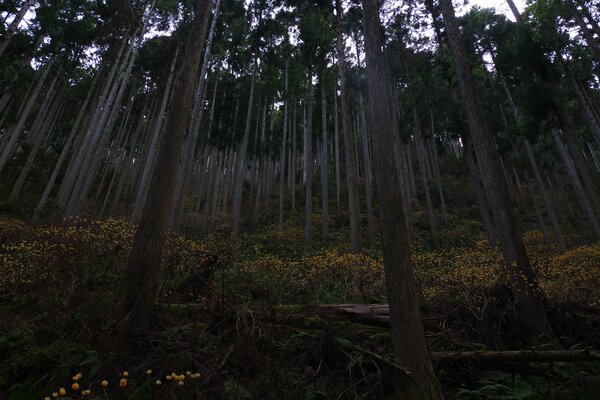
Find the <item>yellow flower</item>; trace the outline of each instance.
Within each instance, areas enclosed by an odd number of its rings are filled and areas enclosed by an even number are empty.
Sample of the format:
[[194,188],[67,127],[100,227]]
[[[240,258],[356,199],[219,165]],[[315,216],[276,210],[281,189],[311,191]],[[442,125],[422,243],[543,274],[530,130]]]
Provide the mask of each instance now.
[[107,380],[103,380],[102,382],[101,380],[101,386],[105,388],[108,386],[108,382]]
[[156,380],[155,384],[157,385],[161,385],[162,383],[162,381],[160,380]]
[[152,372],[154,372],[150,369],[149,368],[146,372],[146,375],[152,375]]
[[119,381],[119,384],[120,388],[126,388],[128,384],[128,383],[127,379],[123,378]]
[[58,398],[59,396],[60,395],[56,392],[52,393],[52,395],[53,398]]
[[128,371],[124,371],[122,374],[123,377],[127,378],[129,375]]
[[189,376],[191,376],[191,371],[186,371],[186,375]]
[[167,374],[166,379],[170,381],[171,379],[172,381],[172,376],[170,375],[168,375]]
[[183,380],[181,380],[176,383],[180,386],[184,385],[184,384]]
[[76,375],[72,377],[73,382],[74,381],[77,381],[81,379],[82,375],[81,373],[77,373]]
[[59,395],[61,396],[65,396],[66,394],[66,389],[64,388],[60,388],[58,392]]
[[78,383],[77,384],[76,382],[72,384],[71,387],[72,390],[75,391],[79,390],[79,386],[80,387]]
[[91,394],[91,390],[87,389],[86,389],[82,391],[82,395],[85,396],[89,396]]

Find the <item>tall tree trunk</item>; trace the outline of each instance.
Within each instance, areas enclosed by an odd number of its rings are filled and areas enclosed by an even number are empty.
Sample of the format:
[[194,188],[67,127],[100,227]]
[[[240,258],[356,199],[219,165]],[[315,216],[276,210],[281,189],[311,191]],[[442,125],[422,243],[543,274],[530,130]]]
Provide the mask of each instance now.
[[426,212],[430,234],[431,245],[433,249],[438,250],[441,248],[440,242],[437,229],[431,196],[429,182],[429,178],[427,173],[425,160],[426,156],[420,124],[418,117],[416,106],[413,99],[412,109],[415,140],[419,169],[421,173],[421,178],[424,192]]
[[304,114],[304,161],[305,183],[305,217],[304,240],[304,248],[306,252],[312,250],[312,193],[313,171],[314,161],[313,157],[312,128],[312,119],[313,121],[312,108],[313,103],[312,100],[313,95],[312,80],[312,71],[308,72],[308,87],[305,101]]
[[7,200],[7,204],[12,204],[19,197],[40,148],[46,136],[52,134],[52,127],[59,115],[59,106],[61,103],[61,98],[56,99],[55,92],[53,88],[55,81],[50,88],[47,96],[52,99],[54,99],[54,101],[49,112],[41,112],[40,115],[42,115],[45,121],[31,141],[32,147],[25,163],[15,183],[14,184]]
[[57,195],[57,204],[60,209],[64,211],[76,181],[78,177],[94,137],[94,132],[107,102],[109,91],[113,85],[113,81],[118,71],[122,61],[121,57],[126,46],[126,39],[121,46],[113,62],[113,66],[109,71],[102,89],[95,104],[94,111],[87,119],[87,127],[85,134],[81,135],[75,148]]
[[441,177],[440,166],[435,136],[435,125],[433,115],[433,110],[430,110],[431,120],[431,133],[432,137],[431,148],[434,171],[434,176],[437,184],[440,201],[440,205],[442,212],[443,224],[447,227],[449,222],[444,193],[443,190],[443,185]]
[[160,267],[163,244],[169,221],[169,217],[173,203],[173,194],[178,163],[191,109],[195,85],[200,65],[212,2],[208,0],[198,0],[194,19],[182,62],[180,78],[175,91],[178,95],[174,97],[166,120],[164,136],[159,149],[156,166],[156,172],[153,176],[135,237],[124,278],[123,295],[121,302],[121,315],[126,316],[121,324],[126,332],[139,331],[148,325],[156,296],[156,291]]
[[335,150],[334,154],[335,162],[336,201],[337,211],[337,223],[339,224],[341,217],[341,190],[340,167],[340,155],[339,128],[338,100],[337,83],[335,83],[334,88],[334,142]]
[[296,178],[297,170],[296,172],[297,162],[297,147],[296,149],[297,141],[296,135],[297,123],[297,117],[296,113],[297,107],[296,99],[292,100],[293,107],[291,128],[292,132],[292,154],[291,158],[292,162],[291,171],[291,198],[291,207],[292,211],[295,211],[296,199]]
[[45,67],[33,91],[30,95],[16,125],[11,128],[7,134],[8,139],[4,144],[0,158],[0,173],[2,172],[16,147],[18,139],[21,134],[39,94],[44,84],[49,72],[55,60],[51,60]]
[[399,206],[403,201],[395,163],[394,144],[394,137],[391,112],[392,102],[389,96],[389,87],[382,49],[381,27],[377,0],[363,0],[363,23],[365,35],[365,48],[367,63],[367,79],[369,91],[369,101],[370,123],[374,147],[374,162],[380,215],[382,244],[394,351],[396,362],[411,371],[411,377],[402,376],[399,389],[399,398],[412,400],[429,399],[443,399],[443,395],[428,357],[426,341],[420,313],[409,240],[403,208]]
[[487,239],[490,247],[495,248],[497,244],[496,234],[494,225],[491,219],[488,207],[479,178],[478,169],[476,165],[469,145],[467,146],[464,153],[467,160],[469,172],[469,176],[471,184],[480,213],[486,234]]
[[[568,114],[563,104],[557,102],[555,105],[556,115],[563,132],[566,145],[576,171],[581,180],[583,188],[596,214],[600,216],[600,185],[597,179],[595,179],[591,170],[583,155],[583,152],[578,140],[577,134],[572,124],[571,118]],[[557,141],[555,141],[558,150],[561,151]]]
[[341,21],[342,17],[342,9],[340,0],[335,0],[336,18],[337,42],[336,40],[341,99],[342,127],[344,138],[344,152],[345,158],[349,213],[351,234],[351,244],[353,252],[359,252],[362,248],[362,240],[360,226],[360,221],[359,200],[357,182],[357,176],[353,149],[354,145],[352,134],[349,99],[348,94],[346,72],[346,65],[342,25]]
[[531,327],[533,335],[538,336],[542,335],[545,339],[555,341],[555,337],[547,317],[538,283],[525,249],[514,207],[509,197],[507,184],[502,175],[499,155],[496,149],[493,136],[485,120],[475,82],[470,69],[451,0],[440,0],[440,5],[452,54],[454,59],[459,85],[462,95],[475,149],[482,167],[484,180],[491,195],[489,197],[497,231],[505,261],[506,270],[510,277],[513,295],[518,318],[526,325]]
[[327,118],[325,88],[324,80],[322,78],[321,87],[322,122],[322,133],[321,156],[321,163],[320,167],[321,175],[322,203],[322,236],[323,241],[327,241],[329,238],[329,172],[328,147]]
[[96,84],[99,80],[99,74],[94,79],[94,80],[83,103],[73,124],[63,147],[41,197],[35,209],[32,222],[36,223],[39,218],[41,213],[44,208],[53,188],[59,173],[72,145],[79,128],[82,119],[86,111],[92,95],[95,91]]
[[532,203],[538,224],[539,227],[542,232],[545,244],[548,252],[551,253],[553,252],[553,247],[549,237],[547,228],[544,219],[537,201],[535,193],[529,180],[526,175],[526,183],[528,190]]
[[151,139],[148,151],[142,172],[141,180],[138,187],[132,213],[130,219],[130,224],[133,225],[137,223],[143,209],[153,172],[154,174],[156,158],[163,126],[164,117],[171,95],[171,90],[173,86],[173,82],[175,75],[175,68],[179,52],[179,47],[178,47],[173,58],[170,69],[169,77],[166,84],[156,122],[151,134]]
[[237,236],[239,234],[240,226],[240,216],[242,196],[243,187],[243,183],[247,168],[246,163],[246,156],[250,133],[254,99],[255,85],[256,78],[258,71],[257,63],[255,63],[253,69],[248,105],[245,129],[243,139],[239,149],[234,178],[233,213],[232,233]]
[[284,102],[283,129],[283,133],[280,156],[280,174],[279,197],[279,215],[278,226],[279,234],[282,234],[283,230],[284,208],[285,168],[286,159],[285,161],[287,140],[288,118],[288,98],[287,100],[288,92],[288,65],[286,62],[285,69],[285,79]]
[[561,250],[566,249],[566,244],[553,206],[551,202],[542,179],[539,169],[536,162],[528,140],[524,139],[524,144],[525,152],[533,172],[534,178],[538,187],[538,189],[542,197],[543,204],[553,229],[554,235],[558,243]]
[[574,163],[563,143],[557,128],[551,128],[551,133],[560,157],[564,165],[571,184],[579,201],[588,222],[591,226],[596,236],[600,238],[600,224],[594,211],[594,208],[584,189],[583,184],[578,174]]

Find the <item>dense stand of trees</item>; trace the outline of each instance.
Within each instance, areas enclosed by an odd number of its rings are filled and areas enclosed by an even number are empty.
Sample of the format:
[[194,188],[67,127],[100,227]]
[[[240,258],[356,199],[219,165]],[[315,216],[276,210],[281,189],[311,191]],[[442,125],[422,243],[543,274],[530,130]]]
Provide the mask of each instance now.
[[[567,248],[563,232],[565,226],[584,224],[592,236],[600,237],[600,9],[590,0],[536,0],[521,11],[509,0],[513,20],[490,9],[473,8],[458,18],[451,0],[410,2],[404,7],[386,3],[382,21],[378,1],[304,0],[196,0],[135,0],[124,2],[17,0],[0,4],[0,202],[35,220],[84,214],[125,217],[138,229],[123,289],[122,313],[128,330],[145,326],[151,316],[163,238],[168,229],[181,230],[189,216],[201,216],[194,235],[203,236],[225,224],[233,235],[254,230],[261,224],[276,221],[282,234],[286,221],[303,219],[305,251],[329,239],[331,226],[347,227],[350,251],[380,246],[384,255],[397,364],[405,365],[416,374],[403,385],[404,398],[442,398],[426,353],[410,256],[416,213],[424,212],[432,250],[445,246],[441,232],[452,223],[448,210],[456,197],[448,189],[451,170],[471,185],[470,197],[491,246],[501,246],[519,319],[531,328],[532,335],[556,341],[544,309],[544,298],[522,242],[522,210],[532,213],[550,251]],[[313,227],[313,214],[321,214],[320,224]]]

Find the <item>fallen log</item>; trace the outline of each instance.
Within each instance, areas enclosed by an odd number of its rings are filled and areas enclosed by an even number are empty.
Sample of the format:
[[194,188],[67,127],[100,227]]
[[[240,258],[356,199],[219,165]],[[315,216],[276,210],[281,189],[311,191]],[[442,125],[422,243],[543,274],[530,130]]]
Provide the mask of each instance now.
[[387,304],[320,304],[318,305],[288,305],[275,307],[275,311],[279,316],[302,315],[314,315],[324,319],[359,323],[367,325],[382,327],[390,327],[389,308]]
[[524,350],[522,351],[475,351],[453,352],[434,352],[430,353],[430,358],[436,360],[464,360],[469,359],[481,362],[491,363],[496,362],[500,363],[511,362],[539,362],[582,361],[589,361],[600,360],[600,353],[589,350],[565,350],[543,351],[530,351]]

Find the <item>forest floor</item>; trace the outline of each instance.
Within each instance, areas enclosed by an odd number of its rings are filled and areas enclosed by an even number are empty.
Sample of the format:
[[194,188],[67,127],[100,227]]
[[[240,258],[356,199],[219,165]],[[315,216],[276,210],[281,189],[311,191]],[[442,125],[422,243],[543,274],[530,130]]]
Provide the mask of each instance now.
[[[386,304],[381,254],[373,250],[349,255],[345,229],[336,229],[327,243],[316,241],[314,252],[303,253],[302,229],[291,220],[280,233],[275,225],[238,238],[237,243],[220,231],[198,240],[192,218],[181,236],[171,235],[166,245],[157,311],[150,331],[133,346],[114,348],[108,338],[114,326],[114,309],[134,232],[124,221],[77,218],[36,226],[8,216],[0,218],[0,399],[19,400],[52,397],[75,399],[378,399],[390,394],[400,368],[392,362],[389,330],[385,318],[340,317],[339,309],[321,304]],[[414,257],[427,338],[431,352],[494,350],[546,350],[545,344],[526,341],[527,329],[517,321],[502,271],[502,256],[479,239],[467,220],[444,232],[445,250],[429,251],[417,230]],[[491,363],[475,360],[435,358],[434,365],[448,399],[597,399],[600,392],[600,361]],[[564,349],[600,349],[600,243],[589,243],[572,234],[569,250],[548,252],[538,231],[525,233],[527,249],[546,295],[550,319]],[[320,226],[317,215],[313,226]],[[233,258],[233,247],[240,249]]]

